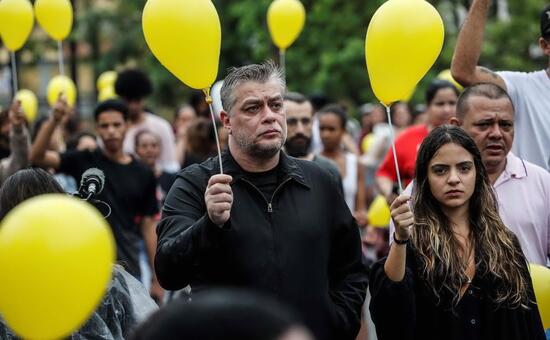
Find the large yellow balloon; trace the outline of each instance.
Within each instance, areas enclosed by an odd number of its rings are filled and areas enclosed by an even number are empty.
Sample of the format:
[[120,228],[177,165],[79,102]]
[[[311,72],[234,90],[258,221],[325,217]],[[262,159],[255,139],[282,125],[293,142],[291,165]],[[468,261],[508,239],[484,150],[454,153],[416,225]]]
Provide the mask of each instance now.
[[66,38],[69,34],[71,30],[73,22],[73,9],[69,0],[36,0],[34,6],[37,20],[44,30],[55,40],[60,41]]
[[385,198],[381,195],[377,195],[369,207],[367,212],[368,224],[373,227],[384,228],[389,225],[391,215],[389,207]]
[[114,87],[117,77],[117,72],[113,71],[108,71],[101,73],[97,80],[96,84],[97,90],[101,92],[104,88],[110,87]]
[[431,67],[437,58],[442,48],[444,35],[443,21],[434,7],[424,0],[389,0],[376,11],[369,25],[366,37],[365,51],[368,71],[372,88],[377,98],[383,103],[387,105],[393,102],[406,99],[412,92],[416,85]]
[[303,28],[305,21],[305,8],[299,0],[275,0],[270,4],[267,14],[267,21],[270,34],[274,44],[282,50],[286,49],[297,39]]
[[36,95],[32,91],[25,89],[21,89],[16,94],[15,98],[21,102],[21,106],[26,117],[29,122],[33,122],[35,120],[38,110],[38,101]]
[[530,264],[530,273],[535,293],[539,311],[540,313],[544,328],[546,330],[550,329],[550,269],[540,265],[534,264]]
[[0,271],[2,275],[0,282],[0,311],[7,323],[20,337],[32,339],[52,339],[65,337],[81,326],[95,309],[104,294],[111,275],[112,266],[115,256],[114,240],[109,227],[99,212],[89,204],[66,195],[56,194],[49,194],[32,198],[19,205],[6,216],[0,228]]
[[31,3],[27,0],[0,0],[0,24],[2,27],[2,38],[5,45],[12,52],[19,50],[24,45],[32,30],[34,22],[34,16]]
[[76,87],[74,83],[71,79],[66,76],[58,75],[51,79],[47,87],[47,99],[50,106],[53,106],[59,97],[60,93],[63,93],[69,106],[74,106],[76,99],[77,92]]
[[143,10],[142,23],[144,35],[147,43],[152,52],[161,63],[165,67],[186,85],[196,89],[207,89],[213,84],[217,76],[221,43],[221,29],[218,14],[211,0],[148,0]]

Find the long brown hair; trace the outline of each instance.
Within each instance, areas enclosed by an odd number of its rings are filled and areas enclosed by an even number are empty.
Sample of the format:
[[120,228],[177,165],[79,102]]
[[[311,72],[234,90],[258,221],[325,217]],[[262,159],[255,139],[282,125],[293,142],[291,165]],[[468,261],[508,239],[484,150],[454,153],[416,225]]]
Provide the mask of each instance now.
[[442,294],[452,295],[452,307],[456,306],[460,298],[460,289],[469,280],[466,274],[467,264],[461,255],[464,250],[454,235],[450,221],[444,213],[439,203],[432,194],[428,180],[428,166],[430,161],[442,146],[449,143],[454,143],[464,148],[473,156],[476,174],[475,189],[469,200],[470,241],[476,248],[476,275],[489,275],[494,282],[490,298],[498,305],[502,304],[513,307],[527,306],[529,302],[527,278],[522,272],[526,264],[515,236],[505,226],[499,216],[495,197],[479,152],[473,140],[459,127],[444,125],[433,130],[421,145],[418,154],[416,164],[414,203],[415,227],[412,237],[413,246],[421,261],[421,274],[439,300]]

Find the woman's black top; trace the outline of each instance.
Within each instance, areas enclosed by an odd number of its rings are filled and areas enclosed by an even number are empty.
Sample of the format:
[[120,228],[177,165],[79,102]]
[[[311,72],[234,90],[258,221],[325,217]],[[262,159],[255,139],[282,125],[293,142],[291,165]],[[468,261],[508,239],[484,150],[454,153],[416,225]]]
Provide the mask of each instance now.
[[[524,266],[522,271],[529,283],[529,294],[533,302],[525,309],[521,307],[513,308],[495,304],[490,296],[498,285],[498,279],[490,273],[482,275],[485,271],[481,264],[476,266],[476,274],[471,284],[457,305],[452,309],[452,294],[441,291],[439,300],[421,275],[420,261],[412,246],[408,245],[405,278],[400,282],[393,282],[387,276],[384,270],[385,258],[374,264],[370,276],[370,290],[372,297],[370,309],[379,340],[434,339],[457,340],[461,339],[476,340],[513,340],[546,340],[525,258],[521,262]],[[476,251],[476,264],[484,253]],[[516,239],[516,245],[519,249],[519,244]]]

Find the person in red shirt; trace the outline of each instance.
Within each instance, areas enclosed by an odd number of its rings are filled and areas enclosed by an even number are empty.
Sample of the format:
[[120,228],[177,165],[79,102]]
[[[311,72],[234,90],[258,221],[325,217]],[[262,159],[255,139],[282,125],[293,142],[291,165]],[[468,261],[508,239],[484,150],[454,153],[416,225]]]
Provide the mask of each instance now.
[[[450,118],[454,116],[459,92],[453,84],[445,80],[435,79],[428,87],[426,91],[426,97],[428,124],[415,125],[404,130],[395,140],[395,145],[400,176],[402,181],[403,188],[412,180],[414,176],[416,157],[419,146],[432,129],[444,124],[448,122]],[[381,194],[383,194],[390,203],[395,193],[394,187],[398,181],[393,154],[393,150],[390,148],[376,173],[376,185]]]

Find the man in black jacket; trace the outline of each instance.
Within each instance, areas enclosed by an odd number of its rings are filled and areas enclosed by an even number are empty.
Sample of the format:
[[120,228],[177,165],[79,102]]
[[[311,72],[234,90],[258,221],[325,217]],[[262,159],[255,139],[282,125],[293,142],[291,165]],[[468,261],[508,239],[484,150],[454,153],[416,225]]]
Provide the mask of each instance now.
[[221,90],[222,106],[221,120],[229,133],[229,148],[221,155],[224,174],[220,174],[219,158],[212,158],[199,165],[193,165],[180,172],[165,201],[162,220],[158,228],[158,243],[155,266],[158,279],[164,288],[174,290],[190,285],[194,291],[223,286],[237,286],[268,293],[294,308],[318,339],[353,339],[357,333],[367,285],[367,274],[361,260],[361,250],[358,228],[344,200],[336,180],[315,163],[292,158],[280,151],[286,139],[286,120],[283,102],[285,83],[280,70],[271,61],[260,65],[250,65],[232,70],[225,80]]

